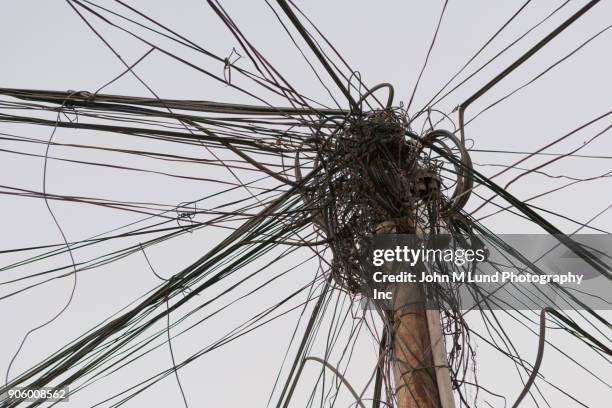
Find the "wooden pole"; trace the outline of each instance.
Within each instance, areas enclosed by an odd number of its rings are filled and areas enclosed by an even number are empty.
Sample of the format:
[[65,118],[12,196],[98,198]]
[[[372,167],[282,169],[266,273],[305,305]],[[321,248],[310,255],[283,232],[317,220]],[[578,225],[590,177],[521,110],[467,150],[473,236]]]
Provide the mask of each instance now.
[[409,284],[398,284],[393,293],[393,337],[392,342],[394,362],[393,366],[395,381],[395,391],[398,408],[441,408],[441,404],[438,389],[437,380],[425,303],[425,297],[420,284],[415,283]]
[[440,402],[442,408],[455,408],[454,396],[452,392],[451,376],[447,358],[444,340],[441,325],[440,311],[436,309],[427,309],[426,314],[433,358]]
[[[451,380],[443,337],[439,310],[427,308],[425,295],[421,283],[403,283],[393,287],[392,317],[393,321],[392,343],[393,351],[393,367],[395,382],[395,391],[398,408],[455,408],[454,397],[452,391]],[[393,222],[385,222],[378,226],[376,233],[395,233],[397,229]]]

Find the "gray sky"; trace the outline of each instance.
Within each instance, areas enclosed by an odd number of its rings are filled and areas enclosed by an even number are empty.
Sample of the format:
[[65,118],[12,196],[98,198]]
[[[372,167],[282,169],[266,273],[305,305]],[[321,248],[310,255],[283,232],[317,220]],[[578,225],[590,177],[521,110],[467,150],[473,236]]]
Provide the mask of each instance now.
[[[533,151],[610,109],[612,60],[609,55],[611,33],[607,31],[539,79],[477,118],[466,130],[476,149]],[[0,42],[3,53],[0,69],[1,87],[94,91],[125,69],[64,1],[5,0],[0,7]],[[439,1],[319,1],[297,2],[369,85],[390,81],[395,87],[396,104],[409,99],[426,54],[443,3]],[[220,407],[265,406],[298,316],[295,312],[238,341],[208,354],[179,372],[190,406]],[[112,264],[80,273],[74,301],[58,321],[29,337],[11,370],[11,378],[159,284],[140,253]],[[421,107],[523,3],[519,1],[495,2],[475,1],[450,1],[437,40],[412,106]],[[201,197],[221,187],[208,183],[80,166],[50,160],[47,177],[47,192],[100,197],[119,200],[176,204]],[[331,105],[328,96],[264,1],[223,1],[224,6],[250,40],[300,92]],[[73,284],[69,277],[0,302],[4,329],[0,336],[0,373],[4,373],[25,332],[53,316],[63,306]],[[602,2],[524,65],[469,108],[467,118],[527,82],[611,23],[612,2]],[[250,103],[256,102],[155,51],[135,71],[162,97]],[[132,1],[132,5],[223,57],[238,45],[204,1]],[[235,306],[173,342],[177,361],[189,356],[287,292],[309,281],[317,269],[311,261],[255,296]],[[0,202],[0,248],[13,248],[62,242],[43,201],[2,195]],[[605,179],[581,183],[537,199],[532,203],[585,222],[610,204],[610,182]],[[80,240],[138,219],[135,214],[56,202],[51,205],[70,242]],[[551,349],[546,351],[542,371],[547,379],[594,407],[603,407],[612,396],[609,389]],[[147,253],[161,276],[172,276],[213,246],[227,232],[210,228],[151,248]],[[586,2],[573,1],[436,107],[449,112]],[[143,360],[74,396],[66,406],[87,407],[144,377],[169,366],[168,350],[163,346]],[[522,389],[512,365],[478,341],[477,367],[482,385],[506,395],[509,405]],[[144,159],[53,146],[51,156],[124,163],[134,166],[228,180],[230,175],[222,170],[179,164],[161,164]],[[55,141],[136,148],[209,157],[207,152],[160,142],[133,140],[126,136],[60,129],[54,137]],[[43,159],[0,152],[0,184],[38,190],[42,188]],[[536,0],[465,71],[472,72],[563,2]],[[350,379],[360,391],[369,378],[377,350],[370,336],[364,330],[357,343],[358,358],[350,365]],[[180,406],[181,401],[173,375],[125,405],[130,406]],[[585,160],[569,158],[547,168],[550,174],[589,178],[610,171],[609,160]],[[563,333],[550,333],[561,349],[572,351],[572,358],[585,362],[610,384],[612,369]],[[148,51],[148,47],[111,28],[97,24],[106,38],[130,64]],[[510,191],[523,200],[564,184],[568,181],[534,174],[511,186]],[[537,233],[542,231],[512,215],[498,215],[483,222],[496,233]],[[521,155],[474,152],[471,156],[481,172],[491,176],[501,168],[489,165],[510,164]],[[535,359],[536,339],[508,317],[506,326],[527,360]],[[550,150],[559,154],[580,146],[609,124],[609,119],[580,132]],[[126,75],[103,91],[112,94],[152,96],[134,77]],[[2,131],[47,141],[50,128],[1,123]],[[612,143],[609,131],[579,151],[583,155],[611,155]],[[61,259],[2,273],[1,281],[47,269],[67,262]],[[293,406],[301,406],[320,367],[307,367]],[[183,56],[221,76],[223,65],[181,50]],[[553,407],[575,406],[550,387],[544,389]],[[45,145],[10,144],[8,148],[43,155]],[[578,226],[558,217],[546,216],[565,232],[574,232]],[[612,217],[606,212],[593,225],[612,232]],[[103,249],[79,251],[77,262],[100,254]],[[2,254],[2,266],[23,258],[22,254]],[[348,407],[352,398],[343,390],[335,406]],[[505,406],[498,398],[480,396],[496,407]],[[543,158],[524,163],[525,168],[534,168]],[[496,180],[502,185],[511,178],[505,176]],[[16,285],[0,290],[0,294],[16,289]],[[322,353],[321,343],[311,353]],[[259,283],[273,275],[257,277]],[[475,209],[477,198],[468,204]],[[475,328],[482,324],[474,317]]]

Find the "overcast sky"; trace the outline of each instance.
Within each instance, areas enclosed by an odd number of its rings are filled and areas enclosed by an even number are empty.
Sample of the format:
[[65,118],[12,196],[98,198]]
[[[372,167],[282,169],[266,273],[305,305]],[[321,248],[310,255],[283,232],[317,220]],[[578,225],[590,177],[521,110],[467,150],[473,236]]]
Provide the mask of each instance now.
[[[477,118],[465,131],[475,149],[533,151],[609,110],[612,66],[610,32],[605,32],[542,77]],[[0,87],[95,91],[125,68],[64,1],[4,0],[0,6]],[[408,101],[429,46],[443,1],[318,0],[297,2],[369,86],[386,81],[395,85],[395,104]],[[294,313],[185,367],[180,373],[190,406],[214,407],[265,406],[299,313]],[[142,257],[135,255],[113,264],[81,273],[73,303],[57,321],[29,337],[11,370],[11,378],[159,284]],[[421,107],[453,75],[524,2],[450,1],[413,105]],[[91,168],[50,160],[47,178],[47,192],[100,197],[119,200],[175,204],[194,200],[219,188],[206,183]],[[300,92],[331,104],[328,94],[306,64],[265,2],[232,0],[221,2],[250,40]],[[469,108],[467,119],[542,72],[612,23],[612,1],[599,4],[523,66]],[[63,306],[72,286],[71,279],[62,279],[0,303],[4,329],[0,333],[0,373],[4,373],[25,333],[53,316]],[[135,70],[160,97],[247,103],[257,102],[159,53],[152,53]],[[204,1],[141,1],[130,4],[223,57],[239,45]],[[0,248],[13,248],[58,243],[62,240],[42,200],[5,196],[0,199]],[[174,340],[176,360],[187,357],[256,312],[270,305],[270,299],[308,282],[317,270],[312,261],[293,271],[291,275],[190,334]],[[532,201],[539,206],[584,222],[610,205],[610,183],[604,179],[578,184]],[[69,241],[78,241],[138,219],[137,215],[54,201],[53,209]],[[586,2],[573,1],[436,107],[448,113]],[[595,407],[603,407],[612,397],[609,387],[599,383],[552,349],[547,351],[542,370],[547,379]],[[226,233],[207,229],[151,248],[148,255],[162,276],[170,276],[191,263]],[[79,393],[65,406],[86,407],[170,364],[167,349],[162,348],[143,361]],[[510,405],[521,389],[514,367],[480,342],[476,358],[483,383],[506,396]],[[0,184],[41,191],[43,159],[0,152]],[[564,2],[535,0],[465,72],[473,71]],[[53,139],[65,143],[87,143],[193,154],[188,148],[115,135],[60,129]],[[548,168],[550,174],[589,178],[610,171],[610,159],[581,160],[569,158]],[[172,375],[126,405],[131,406],[180,406],[182,402]],[[367,382],[377,349],[365,331],[357,347],[363,358],[356,359],[349,372],[359,390]],[[150,48],[107,26],[96,25],[127,62],[134,62]],[[538,233],[543,231],[516,216],[502,214],[483,221],[495,233]],[[524,200],[562,184],[562,180],[535,174],[509,189]],[[471,156],[481,172],[490,175],[522,156],[504,153],[475,153]],[[535,358],[537,338],[522,332],[520,326],[508,318],[507,327],[527,360]],[[151,96],[148,90],[128,74],[103,91],[111,94]],[[54,146],[49,154],[58,157],[121,162],[121,157]],[[609,124],[609,119],[573,136],[549,151],[561,153],[580,146]],[[51,133],[49,128],[2,123],[0,132],[14,133],[46,141]],[[566,335],[553,333],[551,338],[581,362],[594,356]],[[612,141],[609,131],[580,150],[580,154],[611,155]],[[229,179],[227,172],[168,164],[165,168],[204,177]],[[66,263],[64,258],[6,274],[1,281]],[[304,388],[299,388],[294,406],[300,407],[319,367],[306,367]],[[572,402],[550,387],[545,389],[552,407],[573,407]],[[610,384],[612,376],[610,366],[596,359],[589,366]],[[568,234],[579,227],[563,218],[545,215]],[[43,155],[45,145],[26,146],[11,144],[8,148]],[[224,66],[185,53],[220,76]],[[612,217],[606,212],[593,225],[612,232]],[[129,158],[131,166],[156,167],[149,160]],[[2,266],[23,258],[22,254],[1,255]],[[349,407],[350,396],[343,391],[336,406]],[[80,253],[80,261],[100,253],[94,249]],[[504,406],[500,399],[485,397],[495,408]],[[526,168],[535,167],[543,158],[524,163]],[[503,185],[510,177],[497,179]],[[323,68],[314,66],[323,77]]]

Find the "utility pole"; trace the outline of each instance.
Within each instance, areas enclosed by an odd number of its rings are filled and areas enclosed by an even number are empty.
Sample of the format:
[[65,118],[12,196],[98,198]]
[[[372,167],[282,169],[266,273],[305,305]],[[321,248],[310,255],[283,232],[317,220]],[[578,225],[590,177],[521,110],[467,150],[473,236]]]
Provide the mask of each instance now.
[[455,408],[454,396],[452,390],[452,385],[450,372],[441,325],[441,319],[439,310],[435,309],[426,309],[426,315],[430,341],[435,372],[441,408]]
[[396,286],[393,296],[393,308],[392,312],[393,332],[392,342],[393,352],[393,366],[395,381],[395,392],[399,408],[442,408],[435,368],[432,343],[429,328],[428,315],[425,302],[425,296],[420,283],[405,283]]
[[392,315],[393,329],[392,338],[393,356],[394,360],[393,365],[396,396],[399,408],[455,408],[450,373],[441,326],[440,314],[438,310],[427,308],[425,294],[420,283],[406,283],[395,286],[393,296]]
[[[418,283],[394,284],[393,290],[392,313],[392,327],[393,368],[395,383],[395,393],[398,408],[455,408],[450,375],[442,330],[439,310],[428,308],[422,284]],[[378,226],[376,233],[397,233],[397,226],[389,221]]]

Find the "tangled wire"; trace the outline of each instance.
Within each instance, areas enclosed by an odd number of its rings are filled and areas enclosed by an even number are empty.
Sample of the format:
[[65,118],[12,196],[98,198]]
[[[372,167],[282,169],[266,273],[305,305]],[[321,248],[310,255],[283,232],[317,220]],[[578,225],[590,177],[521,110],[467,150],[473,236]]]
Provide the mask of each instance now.
[[[317,225],[327,237],[334,255],[333,259],[332,274],[337,284],[352,293],[358,293],[361,285],[360,276],[359,246],[367,237],[380,232],[392,224],[395,233],[414,234],[422,236],[447,232],[448,219],[454,215],[465,202],[471,183],[467,170],[472,166],[469,157],[451,133],[443,131],[433,131],[420,138],[410,129],[407,115],[399,108],[386,108],[344,118],[335,117],[327,119],[336,123],[328,135],[319,134],[315,161],[321,169],[309,183],[310,187],[304,195],[307,202],[317,204],[316,217]],[[446,155],[460,155],[462,166],[455,166],[449,171]],[[434,154],[431,148],[438,143],[443,147],[442,154]],[[450,146],[446,138],[455,144]]]

